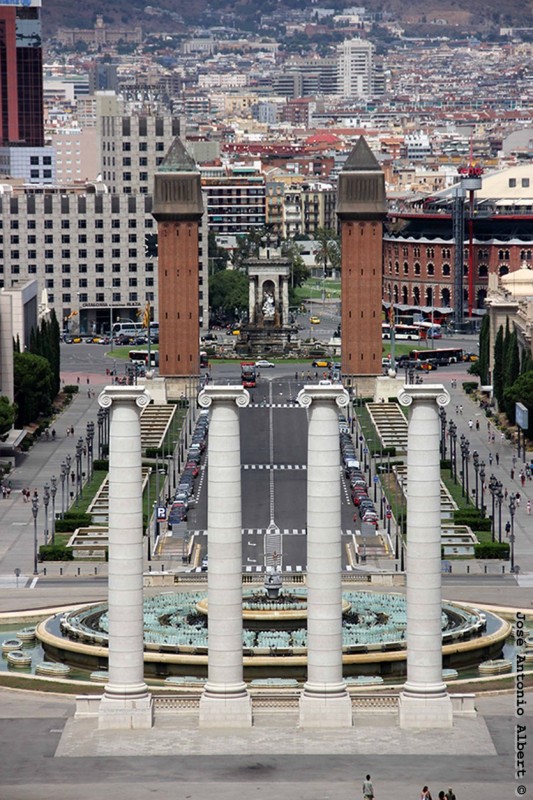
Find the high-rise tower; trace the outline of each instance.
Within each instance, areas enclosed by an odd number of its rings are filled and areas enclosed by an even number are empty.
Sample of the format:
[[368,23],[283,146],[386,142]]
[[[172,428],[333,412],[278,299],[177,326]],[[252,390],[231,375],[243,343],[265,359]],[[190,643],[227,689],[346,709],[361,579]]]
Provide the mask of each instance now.
[[27,0],[19,3],[13,2],[6,3],[0,0],[0,146],[15,144],[30,147],[42,147],[44,143],[42,56],[40,10],[41,0]]
[[342,373],[347,386],[357,386],[360,393],[374,395],[375,378],[381,374],[382,345],[381,332],[382,310],[382,245],[383,222],[387,212],[385,191],[384,174],[365,140],[362,136],[350,154],[339,176],[337,213],[341,223]]
[[155,174],[154,183],[153,214],[158,223],[158,271],[159,305],[159,373],[163,377],[185,378],[199,374],[199,342],[200,330],[199,287],[199,226],[203,213],[200,175],[193,160],[186,151],[180,139],[176,138]]

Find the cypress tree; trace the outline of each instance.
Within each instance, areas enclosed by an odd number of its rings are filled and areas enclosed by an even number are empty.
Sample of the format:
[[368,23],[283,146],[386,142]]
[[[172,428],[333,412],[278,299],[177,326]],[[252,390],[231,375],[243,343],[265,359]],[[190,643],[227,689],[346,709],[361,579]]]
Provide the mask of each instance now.
[[487,385],[489,381],[490,347],[490,321],[488,315],[485,315],[482,320],[479,337],[479,370],[480,380],[482,385]]
[[493,390],[493,394],[497,401],[499,410],[502,408],[504,387],[504,333],[503,326],[500,326],[496,338],[494,348]]

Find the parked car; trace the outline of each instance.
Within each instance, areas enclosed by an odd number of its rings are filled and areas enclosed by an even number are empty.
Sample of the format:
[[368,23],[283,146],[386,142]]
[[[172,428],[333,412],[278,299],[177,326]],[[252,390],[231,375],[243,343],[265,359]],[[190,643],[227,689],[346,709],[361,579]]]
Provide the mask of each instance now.
[[262,359],[255,362],[255,367],[263,369],[268,368],[274,368],[275,364],[267,360]]

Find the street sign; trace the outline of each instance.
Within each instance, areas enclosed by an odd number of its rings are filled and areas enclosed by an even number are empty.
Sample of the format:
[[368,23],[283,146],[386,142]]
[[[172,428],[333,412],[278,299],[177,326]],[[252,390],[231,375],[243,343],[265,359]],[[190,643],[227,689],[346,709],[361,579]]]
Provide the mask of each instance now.
[[157,514],[157,521],[165,521],[166,519],[166,507],[162,506],[158,506],[156,514]]
[[374,483],[378,483],[379,479],[377,475],[374,475],[373,480]]

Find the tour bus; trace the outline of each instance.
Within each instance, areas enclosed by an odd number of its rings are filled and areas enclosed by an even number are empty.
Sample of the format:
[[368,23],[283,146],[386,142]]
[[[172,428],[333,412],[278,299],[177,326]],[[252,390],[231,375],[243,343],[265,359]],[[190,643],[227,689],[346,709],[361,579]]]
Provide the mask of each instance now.
[[209,361],[208,356],[206,351],[200,351],[200,368],[208,369],[209,365]]
[[412,350],[409,354],[409,360],[422,361],[434,360],[439,366],[449,363],[456,363],[464,361],[464,352],[462,348],[440,348],[438,349],[432,349]]
[[[417,324],[412,325],[398,324],[394,326],[394,336],[395,340],[420,340],[420,326]],[[391,340],[391,324],[383,322],[382,325],[382,339],[387,340]]]
[[243,388],[254,388],[256,385],[256,368],[254,362],[241,362],[241,380]]
[[419,322],[418,325],[420,329],[420,339],[437,339],[442,337],[441,325],[433,322]]
[[[148,350],[143,350],[138,349],[134,350],[129,350],[129,357],[130,361],[135,362],[139,362],[148,365]],[[156,349],[156,351],[151,351],[150,356],[150,367],[159,367],[159,353]]]

